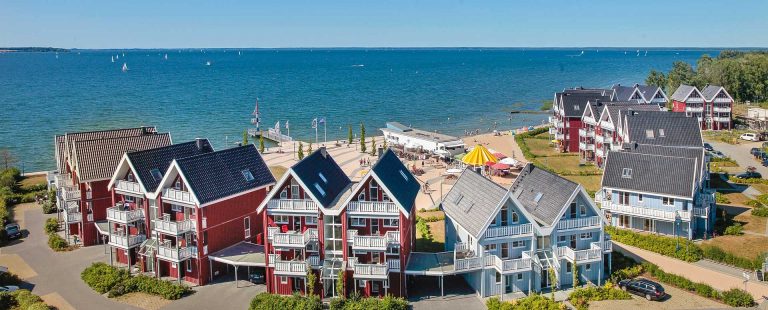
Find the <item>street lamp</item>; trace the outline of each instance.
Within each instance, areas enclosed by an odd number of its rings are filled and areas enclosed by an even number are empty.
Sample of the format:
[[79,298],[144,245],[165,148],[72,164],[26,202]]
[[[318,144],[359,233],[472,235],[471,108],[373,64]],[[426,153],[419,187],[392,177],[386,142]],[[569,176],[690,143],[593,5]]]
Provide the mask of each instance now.
[[680,224],[681,220],[680,215],[678,211],[676,211],[675,214],[675,223],[676,229],[675,227],[676,243],[676,252],[679,251],[680,247],[679,245],[680,231]]

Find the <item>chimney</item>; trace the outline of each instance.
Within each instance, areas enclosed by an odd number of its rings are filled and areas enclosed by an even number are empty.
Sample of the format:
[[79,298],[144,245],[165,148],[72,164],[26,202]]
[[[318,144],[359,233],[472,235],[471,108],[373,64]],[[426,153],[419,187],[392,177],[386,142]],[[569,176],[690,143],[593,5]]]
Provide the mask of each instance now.
[[322,158],[326,158],[328,157],[328,153],[326,147],[324,146],[320,147],[319,150],[320,154],[324,157]]
[[385,151],[383,147],[379,146],[377,149],[378,159],[379,157],[379,159],[383,157]]

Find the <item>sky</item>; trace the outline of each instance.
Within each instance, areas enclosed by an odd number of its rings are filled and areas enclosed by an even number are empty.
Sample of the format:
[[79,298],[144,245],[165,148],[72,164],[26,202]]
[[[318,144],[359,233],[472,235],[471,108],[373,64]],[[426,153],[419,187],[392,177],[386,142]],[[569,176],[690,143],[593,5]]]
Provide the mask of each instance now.
[[639,1],[609,0],[544,0],[540,1],[452,0],[319,0],[297,1],[288,0],[154,1],[137,0],[121,1],[60,0],[56,1],[28,0],[2,0],[0,4],[0,46],[47,46],[69,48],[175,48],[192,47],[203,48],[226,47],[246,48],[293,47],[768,47],[768,0],[717,1],[709,0],[645,0]]

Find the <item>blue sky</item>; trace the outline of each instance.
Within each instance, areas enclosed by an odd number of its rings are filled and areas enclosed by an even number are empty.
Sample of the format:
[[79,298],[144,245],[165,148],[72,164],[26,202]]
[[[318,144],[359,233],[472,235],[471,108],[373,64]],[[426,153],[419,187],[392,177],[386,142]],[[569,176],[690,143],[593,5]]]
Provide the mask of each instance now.
[[578,47],[582,46],[681,47],[768,47],[768,0],[725,1],[695,0],[673,0],[613,1],[599,0],[527,1],[385,0],[373,1],[355,0],[269,1],[265,0],[181,1],[145,1],[5,0],[0,5],[0,46],[50,46],[72,48],[237,47],[438,47],[469,46],[496,47]]

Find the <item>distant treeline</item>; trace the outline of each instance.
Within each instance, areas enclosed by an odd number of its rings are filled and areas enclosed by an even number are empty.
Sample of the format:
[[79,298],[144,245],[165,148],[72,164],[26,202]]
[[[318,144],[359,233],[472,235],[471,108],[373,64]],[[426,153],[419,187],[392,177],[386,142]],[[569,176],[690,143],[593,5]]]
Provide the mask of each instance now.
[[742,102],[747,101],[762,102],[768,99],[768,51],[756,51],[748,52],[724,50],[715,59],[707,54],[702,55],[697,61],[695,70],[689,63],[681,61],[674,62],[671,70],[667,73],[651,70],[645,82],[649,85],[661,86],[669,97],[681,83],[695,86],[701,89],[708,84],[724,86],[730,95],[736,100]]
[[61,48],[45,47],[0,47],[0,51],[5,52],[68,52],[71,50]]

